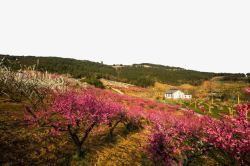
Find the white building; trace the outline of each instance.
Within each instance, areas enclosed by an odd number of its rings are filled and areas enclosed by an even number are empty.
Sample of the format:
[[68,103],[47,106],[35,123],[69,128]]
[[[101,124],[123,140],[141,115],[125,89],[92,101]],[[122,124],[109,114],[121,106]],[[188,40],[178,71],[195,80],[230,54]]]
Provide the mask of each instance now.
[[191,99],[192,97],[192,95],[190,95],[186,94],[181,91],[177,89],[172,89],[168,90],[165,94],[165,98],[168,99]]

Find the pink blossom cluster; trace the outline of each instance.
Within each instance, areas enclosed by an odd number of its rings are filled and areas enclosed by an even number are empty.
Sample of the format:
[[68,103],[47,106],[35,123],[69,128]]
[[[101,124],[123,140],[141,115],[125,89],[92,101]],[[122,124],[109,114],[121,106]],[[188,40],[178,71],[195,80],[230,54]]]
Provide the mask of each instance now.
[[[28,124],[40,125],[44,127],[50,127],[53,135],[60,135],[61,132],[67,132],[76,146],[78,150],[79,156],[82,156],[84,150],[82,149],[83,145],[89,134],[93,132],[95,128],[101,128],[105,125],[109,127],[110,131],[110,136],[113,137],[113,132],[116,126],[120,123],[124,123],[128,129],[138,129],[142,128],[141,120],[143,119],[143,111],[141,107],[131,106],[125,109],[124,105],[118,103],[116,98],[111,98],[109,93],[100,94],[100,91],[91,89],[87,89],[79,92],[72,90],[67,90],[69,91],[55,93],[51,102],[45,107],[41,109],[36,110],[32,110],[28,106],[27,109],[26,120],[30,123]],[[121,97],[117,99],[122,100]]]
[[245,90],[247,94],[248,92],[250,95],[250,88],[246,88]]
[[140,109],[145,111],[152,110],[170,111],[174,111],[174,112],[180,108],[180,106],[176,105],[170,105],[163,103],[158,102],[153,100],[145,99],[142,98],[125,95],[115,93],[109,90],[105,90],[94,88],[90,88],[87,90],[93,94],[93,95],[101,97],[111,101],[116,102],[120,104],[129,109],[131,107],[135,107],[139,108],[140,106]]
[[204,117],[204,124],[205,124],[203,128],[207,136],[206,138],[208,142],[215,146],[215,147],[219,149],[228,156],[230,156],[237,161],[241,162],[242,163],[246,156],[249,155],[250,149],[250,123],[247,118],[247,115],[250,108],[250,104],[242,104],[244,105],[239,105],[236,110],[238,114],[238,115],[234,117],[226,116],[221,120],[215,120],[208,116]]
[[138,129],[143,128],[144,123],[151,125],[151,135],[146,149],[150,157],[156,162],[162,162],[166,165],[184,165],[189,163],[198,157],[218,151],[230,159],[231,163],[242,164],[247,162],[246,157],[249,153],[250,149],[250,125],[247,119],[250,104],[239,105],[237,108],[238,115],[234,117],[226,116],[221,119],[214,119],[208,116],[198,116],[191,110],[182,110],[182,114],[176,114],[176,110],[180,108],[179,106],[173,106],[151,100],[117,94],[107,90],[102,90],[94,88],[78,91],[71,90],[61,93],[56,93],[50,104],[44,108],[28,114],[26,118],[32,124],[40,124],[52,127],[53,134],[58,134],[64,131],[68,132],[74,143],[78,149],[79,155],[83,152],[82,145],[90,133],[92,133],[94,128],[101,128],[108,125],[110,132],[110,136],[113,136],[113,131],[119,123],[125,124],[128,129]]
[[56,131],[65,130],[69,126],[73,127],[84,126],[89,126],[86,124],[90,124],[94,123],[97,124],[108,123],[108,120],[113,116],[114,116],[123,110],[122,106],[114,102],[106,101],[104,99],[98,98],[86,91],[78,92],[70,90],[62,93],[55,94],[54,99],[46,109],[42,109],[35,112],[34,113],[35,116],[32,116],[28,113],[26,117],[31,122],[37,122],[42,120],[47,125],[53,126]]
[[163,164],[172,165],[183,165],[186,160],[190,159],[194,156],[198,155],[204,151],[203,146],[203,135],[201,132],[201,127],[202,119],[194,115],[191,110],[186,110],[185,115],[179,116],[170,115],[164,114],[152,114],[150,118],[155,126],[152,132],[147,149],[152,159],[156,162],[163,162]]
[[[192,110],[186,110],[184,116],[168,116],[163,113],[152,113],[149,118],[154,125],[147,149],[148,153],[155,162],[162,162],[166,165],[184,165],[193,161],[197,157],[208,154],[215,156],[216,159],[218,159],[218,163],[226,165],[243,165],[249,162],[247,159],[250,154],[250,123],[248,120],[248,112],[250,108],[250,104],[244,104],[238,106],[236,109],[238,115],[234,117],[230,116],[225,116],[221,119],[215,119],[208,116],[201,116],[203,117],[196,116]],[[223,160],[219,160],[218,151],[223,156]],[[217,152],[217,154],[213,153]]]

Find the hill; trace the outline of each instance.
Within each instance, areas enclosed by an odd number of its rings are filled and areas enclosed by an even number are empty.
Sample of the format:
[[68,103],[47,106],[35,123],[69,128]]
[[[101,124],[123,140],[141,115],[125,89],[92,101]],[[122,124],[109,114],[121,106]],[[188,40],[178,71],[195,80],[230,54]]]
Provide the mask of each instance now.
[[194,85],[200,85],[203,81],[208,80],[216,76],[221,76],[225,80],[242,80],[245,76],[245,74],[217,73],[195,71],[193,70],[188,70],[181,68],[147,63],[128,65],[118,65],[120,66],[112,65],[108,65],[96,62],[93,62],[85,60],[78,60],[69,58],[51,57],[20,56],[0,55],[0,59],[5,59],[4,64],[13,68],[17,70],[23,67],[35,66],[36,70],[43,71],[47,71],[52,73],[65,74],[70,74],[72,77],[77,78],[88,77],[103,78],[111,80],[129,83],[144,87],[150,86],[157,82],[165,83],[173,85],[189,84]]
[[[148,165],[169,165],[168,163],[178,162],[182,165],[237,165],[249,163],[249,150],[245,148],[249,145],[249,135],[247,116],[250,104],[239,105],[235,111],[235,101],[225,103],[221,100],[216,100],[215,94],[212,99],[205,96],[201,99],[187,100],[164,100],[161,96],[167,88],[171,88],[173,86],[156,82],[154,87],[144,88],[125,83],[101,79],[106,89],[95,88],[85,83],[83,79],[75,79],[65,75],[46,73],[33,70],[21,70],[17,72],[0,65],[0,147],[0,161],[1,165],[49,165],[46,163],[53,163],[52,165],[135,165],[141,166]],[[220,84],[220,76],[205,82],[199,87],[186,84],[178,87],[183,90],[201,90],[205,93],[209,93],[211,89],[220,90],[233,90],[247,87],[237,82],[233,84]],[[10,60],[3,61],[11,67],[20,67],[20,61]],[[231,98],[235,95],[242,96],[236,91],[227,95]],[[155,65],[147,64],[145,68],[154,68]],[[170,156],[169,160],[164,160],[166,155]],[[141,63],[133,66],[140,68]],[[237,151],[230,150],[237,146]],[[226,146],[215,146],[220,143]],[[229,136],[231,142],[227,143]],[[36,63],[39,67],[40,60]],[[213,139],[220,137],[220,140]],[[185,70],[180,68],[175,70]],[[250,89],[245,89],[249,93]],[[203,96],[199,91],[199,96]]]

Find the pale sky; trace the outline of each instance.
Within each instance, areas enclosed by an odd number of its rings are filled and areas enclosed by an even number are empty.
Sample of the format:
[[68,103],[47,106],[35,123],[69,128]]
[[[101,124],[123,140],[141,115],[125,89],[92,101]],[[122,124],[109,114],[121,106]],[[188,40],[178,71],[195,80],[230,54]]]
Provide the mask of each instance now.
[[250,72],[250,0],[161,0],[123,0],[0,0],[0,54],[46,56],[56,56],[95,61],[99,62],[102,61],[107,64],[127,64],[147,62],[203,71],[224,72]]

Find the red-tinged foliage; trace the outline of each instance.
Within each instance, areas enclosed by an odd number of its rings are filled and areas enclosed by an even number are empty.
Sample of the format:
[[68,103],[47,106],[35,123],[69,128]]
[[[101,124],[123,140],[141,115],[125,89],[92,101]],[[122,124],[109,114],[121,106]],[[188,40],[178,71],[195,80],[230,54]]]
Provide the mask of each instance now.
[[[52,101],[46,107],[35,110],[31,107],[27,107],[28,114],[26,116],[26,120],[32,125],[36,125],[38,124],[44,127],[51,127],[52,135],[60,135],[61,132],[68,132],[73,142],[77,147],[79,155],[82,156],[84,153],[83,145],[89,134],[94,131],[100,131],[103,125],[107,125],[109,128],[109,133],[112,138],[113,136],[113,131],[119,123],[124,123],[127,130],[129,131],[142,129],[147,122],[150,122],[149,116],[150,112],[154,112],[154,114],[162,112],[162,113],[169,109],[173,111],[178,107],[173,107],[171,108],[167,105],[149,100],[117,94],[107,90],[102,90],[95,88],[80,90],[81,91],[68,90],[64,92],[56,92],[51,99]],[[156,109],[158,111],[151,111]]]
[[128,130],[140,129],[143,128],[143,123],[146,122],[150,122],[150,119],[148,119],[149,115],[152,114],[163,113],[163,111],[165,115],[167,111],[168,116],[171,112],[175,112],[181,107],[173,105],[169,105],[151,100],[134,97],[115,93],[109,90],[102,90],[94,88],[89,88],[88,91],[93,94],[102,98],[104,98],[109,101],[116,102],[120,104],[125,108],[126,108],[126,116],[125,120],[126,126]]
[[210,117],[205,117],[204,120],[205,125],[204,126],[204,130],[207,135],[207,141],[220,151],[223,155],[230,159],[230,162],[234,164],[236,163],[241,164],[248,162],[246,159],[249,154],[250,150],[250,123],[247,119],[247,114],[250,108],[250,104],[242,104],[244,105],[239,105],[237,108],[238,115],[234,117],[225,116],[222,120],[215,120]]
[[131,131],[134,130],[138,130],[143,128],[143,120],[145,120],[145,114],[144,110],[140,107],[135,106],[131,106],[129,107],[128,108],[126,118],[126,126],[127,130]]
[[112,117],[117,115],[122,109],[120,105],[113,102],[103,100],[94,96],[86,91],[84,92],[67,91],[67,92],[56,94],[55,98],[49,107],[41,110],[35,111],[33,115],[28,114],[27,119],[31,123],[35,124],[37,123],[43,126],[52,127],[52,134],[57,135],[64,131],[68,132],[69,135],[76,146],[78,150],[79,156],[83,156],[85,152],[83,148],[83,144],[86,140],[94,128],[102,124],[107,124]]
[[182,114],[176,114],[176,110],[180,108],[179,106],[173,106],[149,100],[117,94],[107,90],[102,90],[94,88],[90,88],[77,92],[72,90],[61,93],[57,93],[49,106],[45,109],[35,111],[33,115],[26,116],[31,124],[38,124],[52,128],[53,134],[57,135],[63,132],[67,132],[78,149],[79,157],[85,154],[84,144],[89,134],[93,133],[94,129],[97,131],[101,130],[104,126],[108,126],[110,136],[113,137],[113,131],[119,123],[124,123],[128,131],[141,129],[146,125],[151,126],[151,134],[147,148],[148,155],[158,164],[169,165],[188,165],[201,156],[206,155],[210,155],[221,164],[244,164],[248,163],[247,158],[250,148],[250,140],[249,121],[247,121],[247,116],[250,104],[239,105],[237,108],[238,115],[234,117],[226,116],[221,119],[214,119],[208,116],[199,116],[191,110],[182,110]]
[[127,108],[132,107],[140,107],[140,109],[145,111],[152,110],[171,111],[176,111],[181,106],[170,105],[154,101],[155,100],[144,99],[142,98],[125,95],[115,93],[109,90],[103,90],[95,88],[89,88],[88,91],[95,95],[120,104]]
[[198,106],[199,110],[204,113],[208,112],[207,111],[204,106]]
[[208,116],[200,117],[195,115],[193,111],[189,110],[185,110],[184,116],[165,116],[167,115],[158,113],[149,115],[149,118],[155,125],[152,132],[147,149],[152,159],[159,164],[168,165],[185,165],[190,163],[197,157],[204,155],[210,155],[219,163],[225,165],[246,165],[250,163],[248,157],[250,153],[250,124],[247,119],[247,115],[250,108],[250,104],[238,105],[237,109],[238,115],[234,117],[226,116],[220,120],[214,119]]
[[149,144],[147,149],[151,157],[156,163],[166,165],[164,164],[171,165],[182,165],[192,161],[196,157],[200,156],[204,152],[203,143],[202,138],[203,140],[203,135],[201,132],[201,119],[194,115],[192,111],[187,110],[184,116],[169,116],[162,114],[153,114],[153,118],[151,115],[151,118],[155,124],[152,134],[149,140]]
[[[211,117],[206,116],[204,119],[204,129],[207,135],[207,141],[211,144],[216,148],[220,150],[223,155],[230,159],[230,162],[234,164],[250,164],[249,158],[247,161],[247,157],[249,157],[250,153],[250,123],[247,118],[248,118],[248,114],[250,107],[250,103],[246,104],[238,105],[236,109],[238,115],[231,117],[233,116],[224,116],[224,118],[220,120],[216,120],[211,118]],[[250,93],[250,91],[247,91],[247,93]]]
[[248,92],[250,95],[250,88],[246,88],[245,90],[247,94]]

